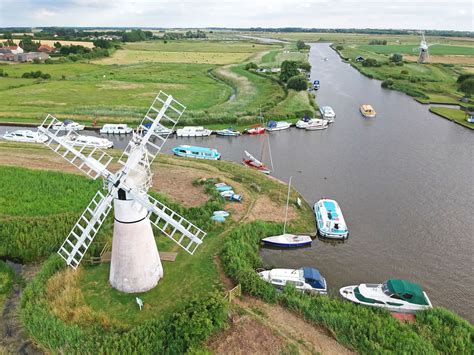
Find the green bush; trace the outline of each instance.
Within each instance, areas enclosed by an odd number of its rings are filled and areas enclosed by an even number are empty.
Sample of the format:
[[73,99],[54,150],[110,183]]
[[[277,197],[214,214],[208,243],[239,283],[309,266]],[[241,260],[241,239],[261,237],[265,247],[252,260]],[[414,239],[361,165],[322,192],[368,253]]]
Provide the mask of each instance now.
[[381,87],[384,88],[390,88],[394,83],[395,82],[391,79],[386,79],[388,80],[384,80],[381,84]]
[[258,65],[253,62],[250,62],[245,65],[245,70],[254,70],[258,69]]
[[340,51],[344,49],[345,48],[341,45],[338,45],[334,48],[338,51]]
[[287,87],[288,89],[292,89],[296,91],[302,91],[307,90],[308,86],[308,82],[306,77],[301,75],[297,75],[290,78],[287,83]]
[[33,78],[50,79],[51,77],[51,75],[46,73],[44,73],[41,71],[33,71],[31,72],[27,72],[23,73],[22,78]]
[[290,78],[295,76],[299,74],[298,67],[298,63],[295,61],[284,60],[281,65],[280,80],[284,82],[287,82]]

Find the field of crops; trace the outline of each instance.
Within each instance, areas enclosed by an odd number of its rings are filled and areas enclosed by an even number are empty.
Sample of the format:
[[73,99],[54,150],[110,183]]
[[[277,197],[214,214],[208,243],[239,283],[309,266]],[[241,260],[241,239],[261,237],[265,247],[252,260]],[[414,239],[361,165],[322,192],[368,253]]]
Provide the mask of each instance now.
[[[182,122],[190,124],[246,123],[255,121],[261,105],[264,111],[272,110],[277,118],[286,118],[287,113],[293,116],[311,107],[307,102],[292,113],[287,109],[278,117],[280,110],[274,109],[287,95],[280,84],[275,81],[243,70],[240,63],[251,57],[258,61],[266,52],[281,50],[281,45],[260,44],[246,41],[175,41],[169,42],[156,41],[130,44],[115,52],[111,57],[91,63],[33,64],[0,65],[8,77],[0,77],[0,89],[2,97],[7,104],[0,109],[0,120],[6,122],[29,122],[40,123],[48,112],[62,119],[69,118],[89,124],[96,119],[99,124],[106,122],[121,122],[136,124],[143,116],[157,92],[161,90],[171,94],[188,107]],[[52,76],[47,80],[22,78],[23,73],[39,70]],[[232,78],[223,79],[216,73],[222,70],[232,72]],[[232,92],[236,93],[235,100],[229,101]],[[231,64],[232,69],[228,69],[224,64]],[[245,87],[238,84],[245,81]]]

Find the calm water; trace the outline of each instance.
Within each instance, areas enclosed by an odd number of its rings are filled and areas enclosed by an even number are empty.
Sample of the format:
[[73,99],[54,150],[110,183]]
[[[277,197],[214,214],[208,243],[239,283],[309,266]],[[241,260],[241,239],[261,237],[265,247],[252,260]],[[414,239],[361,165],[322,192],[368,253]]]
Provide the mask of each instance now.
[[[274,164],[274,176],[286,181],[293,175],[293,183],[311,204],[324,196],[338,201],[344,213],[350,232],[350,239],[344,244],[333,244],[317,240],[311,248],[291,250],[262,249],[262,257],[269,266],[295,268],[305,265],[319,268],[327,279],[330,290],[334,295],[341,286],[365,282],[376,283],[392,277],[405,278],[418,282],[426,289],[434,305],[443,305],[474,322],[474,238],[474,135],[472,131],[429,113],[426,106],[421,105],[402,93],[381,89],[380,82],[368,79],[340,60],[327,44],[314,44],[311,50],[312,78],[321,80],[321,88],[316,96],[318,104],[332,106],[337,114],[336,121],[325,131],[308,132],[295,129],[270,134],[270,142]],[[170,140],[167,151],[180,142],[218,148],[225,159],[241,161],[245,149],[259,157],[261,137],[226,138],[213,136],[206,138]],[[364,103],[371,103],[377,111],[377,118],[364,120],[357,109]],[[128,139],[122,138],[114,143],[116,147],[124,147]]]

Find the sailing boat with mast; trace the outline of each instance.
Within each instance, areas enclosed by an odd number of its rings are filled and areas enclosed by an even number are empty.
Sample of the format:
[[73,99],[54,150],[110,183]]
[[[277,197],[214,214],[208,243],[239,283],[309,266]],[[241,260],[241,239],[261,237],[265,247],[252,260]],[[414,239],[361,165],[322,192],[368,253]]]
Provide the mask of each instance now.
[[288,212],[289,200],[291,188],[291,183],[292,177],[290,177],[288,188],[287,200],[286,205],[285,216],[285,220],[283,230],[283,234],[281,235],[267,237],[262,239],[262,242],[266,245],[282,247],[300,247],[307,246],[311,245],[312,241],[311,237],[308,235],[300,235],[290,234],[286,233],[286,228],[288,216]]
[[[271,164],[273,170],[273,163],[271,155],[270,145],[269,144],[268,135],[264,132],[262,135],[262,146],[260,159],[255,158],[252,154],[245,150],[244,152],[245,156],[242,161],[242,164],[246,166],[257,170],[265,174],[270,174],[271,170],[263,163],[264,154],[266,150],[266,145],[268,145],[268,149],[270,157]],[[260,122],[263,127],[263,117],[260,109]]]

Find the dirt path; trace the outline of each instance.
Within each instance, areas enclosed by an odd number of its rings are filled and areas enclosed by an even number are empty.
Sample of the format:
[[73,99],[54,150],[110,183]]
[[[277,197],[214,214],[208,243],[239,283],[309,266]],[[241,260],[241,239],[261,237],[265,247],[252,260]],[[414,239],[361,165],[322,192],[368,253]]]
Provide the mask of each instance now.
[[[31,354],[43,354],[40,350],[35,347],[31,340],[28,339],[22,327],[18,312],[19,312],[19,306],[23,289],[21,285],[16,281],[10,295],[6,300],[3,311],[0,317],[0,353]],[[14,269],[15,273],[29,281],[39,269],[38,265],[26,265],[14,264],[12,268]]]

